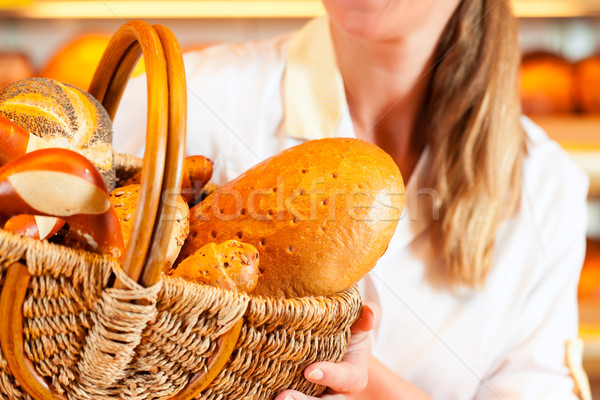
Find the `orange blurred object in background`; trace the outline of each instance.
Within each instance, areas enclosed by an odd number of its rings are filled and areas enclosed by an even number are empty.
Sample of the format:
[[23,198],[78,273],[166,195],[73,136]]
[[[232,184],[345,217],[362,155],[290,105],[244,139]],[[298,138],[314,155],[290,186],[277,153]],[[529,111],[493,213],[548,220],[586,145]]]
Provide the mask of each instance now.
[[595,297],[600,299],[600,239],[587,239],[587,247],[585,259],[581,274],[578,293],[580,298],[589,297]]
[[[61,48],[48,62],[41,72],[39,76],[57,80],[61,82],[70,84],[87,91],[100,60],[107,46],[111,36],[110,34],[85,34],[71,41]],[[134,72],[134,76],[144,72],[143,61],[138,64]]]
[[568,114],[575,111],[575,103],[573,67],[571,63],[560,57],[547,52],[537,52],[524,55],[521,68],[521,96],[524,115]]
[[589,113],[600,114],[600,55],[595,55],[582,60],[575,65],[575,76],[576,92],[580,108],[585,113]]
[[34,75],[34,71],[30,59],[24,54],[16,52],[0,52],[0,90],[10,83],[15,81],[32,77]]

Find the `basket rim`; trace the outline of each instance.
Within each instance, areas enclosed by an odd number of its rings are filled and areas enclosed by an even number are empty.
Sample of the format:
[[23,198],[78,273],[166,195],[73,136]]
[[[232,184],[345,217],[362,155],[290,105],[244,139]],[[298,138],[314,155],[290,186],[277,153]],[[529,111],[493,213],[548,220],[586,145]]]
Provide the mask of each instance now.
[[[15,255],[19,258],[10,260],[6,257],[0,261],[4,264],[21,260],[27,261],[27,256],[31,253],[35,254],[37,260],[44,264],[52,264],[57,262],[57,255],[73,260],[78,264],[101,264],[106,265],[115,273],[119,274],[119,278],[125,279],[129,290],[144,290],[143,286],[123,274],[120,264],[117,259],[109,255],[104,255],[62,245],[44,240],[42,241],[6,231],[0,228],[0,254],[4,254],[2,250],[6,248],[12,250],[16,249]],[[324,296],[309,296],[290,298],[280,298],[251,294],[190,281],[178,277],[174,277],[163,273],[157,284],[161,284],[164,280],[181,280],[194,286],[212,288],[208,290],[225,291],[234,293],[241,297],[246,297],[259,308],[265,302],[275,303],[279,307],[283,307],[289,303],[299,306],[310,307],[327,299],[339,301],[345,296],[354,295],[353,291],[358,291],[355,285],[340,292]],[[31,275],[40,276],[32,272],[30,266],[25,262]]]

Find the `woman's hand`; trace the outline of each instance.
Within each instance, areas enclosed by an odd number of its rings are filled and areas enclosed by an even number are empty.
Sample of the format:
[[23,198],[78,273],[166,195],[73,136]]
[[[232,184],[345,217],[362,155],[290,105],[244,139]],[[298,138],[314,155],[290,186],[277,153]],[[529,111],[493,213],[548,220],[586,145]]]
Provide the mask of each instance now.
[[[373,329],[376,323],[376,308],[373,304],[364,303],[359,319],[353,325],[351,329],[351,336],[346,353],[340,363],[320,362],[312,364],[305,369],[304,374],[307,380],[316,383],[329,387],[320,399],[327,400],[344,400],[355,399],[367,388],[368,376],[368,368],[371,351],[371,343],[369,331]],[[277,396],[275,400],[309,400],[314,398],[292,390],[286,390]]]

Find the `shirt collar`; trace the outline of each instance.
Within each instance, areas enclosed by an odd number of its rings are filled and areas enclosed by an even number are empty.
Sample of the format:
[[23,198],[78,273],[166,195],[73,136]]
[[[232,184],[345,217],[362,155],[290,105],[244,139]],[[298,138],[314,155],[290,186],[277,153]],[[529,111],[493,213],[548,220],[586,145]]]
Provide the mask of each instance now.
[[[349,115],[343,81],[337,65],[331,36],[328,15],[312,20],[292,36],[289,43],[286,68],[284,76],[284,121],[286,135],[307,140],[336,137],[343,115]],[[403,248],[428,227],[434,219],[438,218],[436,205],[437,199],[435,191],[426,187],[429,159],[429,149],[425,148],[405,189],[405,203],[404,210],[387,254],[393,254],[394,250]]]
[[284,77],[284,117],[285,131],[287,135],[309,140],[314,139],[327,138],[336,136],[340,121],[347,108],[343,81],[337,66],[336,58],[330,33],[329,19],[327,15],[312,20],[292,36],[289,43],[286,67]]

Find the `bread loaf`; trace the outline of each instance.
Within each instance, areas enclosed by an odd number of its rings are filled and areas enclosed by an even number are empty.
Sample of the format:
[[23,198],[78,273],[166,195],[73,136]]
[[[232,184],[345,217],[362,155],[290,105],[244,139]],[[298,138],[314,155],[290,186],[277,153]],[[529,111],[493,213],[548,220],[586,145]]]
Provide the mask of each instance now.
[[220,244],[212,243],[207,244],[182,261],[170,274],[175,277],[180,277],[200,283],[221,287],[226,289],[243,291],[249,293],[255,289],[259,276],[259,255],[255,247],[249,244],[230,240]]
[[32,78],[12,83],[0,92],[0,115],[5,117],[24,128],[30,133],[42,138],[56,147],[68,149],[79,153],[92,162],[102,175],[109,190],[113,189],[115,185],[115,175],[113,167],[112,144],[112,124],[108,115],[100,103],[89,94],[73,86],[63,84],[59,82],[42,78]]
[[207,243],[239,240],[254,245],[260,253],[262,274],[254,293],[267,296],[290,297],[329,295],[348,288],[359,280],[370,270],[385,251],[394,232],[401,214],[404,197],[403,181],[397,166],[390,156],[376,146],[357,139],[338,138],[310,141],[289,149],[255,166],[234,180],[224,185],[191,210],[190,233],[178,260],[182,260]]

